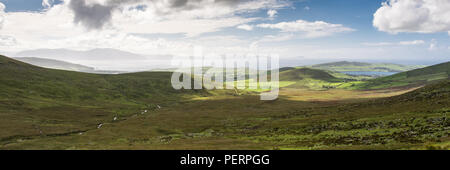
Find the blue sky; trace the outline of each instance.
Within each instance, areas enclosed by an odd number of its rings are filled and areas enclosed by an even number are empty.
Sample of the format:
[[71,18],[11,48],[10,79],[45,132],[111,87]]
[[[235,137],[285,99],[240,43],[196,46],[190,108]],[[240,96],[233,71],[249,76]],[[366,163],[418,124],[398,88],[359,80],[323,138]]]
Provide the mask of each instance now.
[[[139,4],[123,3],[113,3],[106,0],[94,0],[81,4],[72,3],[68,0],[58,1],[47,0],[48,7],[40,0],[0,0],[5,7],[3,14],[4,21],[0,34],[0,51],[11,53],[39,48],[84,50],[96,48],[111,48],[143,54],[164,54],[177,55],[185,53],[193,46],[200,45],[213,52],[224,53],[244,53],[254,48],[259,52],[277,52],[287,61],[298,59],[316,61],[333,61],[342,60],[388,62],[415,64],[433,64],[449,60],[450,48],[449,37],[450,29],[449,12],[450,2],[434,0],[398,0],[394,1],[378,0],[306,0],[294,1],[260,0],[239,1],[228,4],[201,2],[197,4],[188,2],[185,6],[175,8],[168,4],[163,3],[153,6],[144,0]],[[107,12],[91,11],[90,7],[96,4],[105,8]],[[142,11],[130,10],[137,5],[148,6]],[[275,16],[269,16],[268,10],[276,11]],[[28,19],[30,25],[26,25]]]
[[6,6],[5,10],[6,12],[25,11],[37,11],[43,9],[41,0],[1,0],[0,2],[1,2]]

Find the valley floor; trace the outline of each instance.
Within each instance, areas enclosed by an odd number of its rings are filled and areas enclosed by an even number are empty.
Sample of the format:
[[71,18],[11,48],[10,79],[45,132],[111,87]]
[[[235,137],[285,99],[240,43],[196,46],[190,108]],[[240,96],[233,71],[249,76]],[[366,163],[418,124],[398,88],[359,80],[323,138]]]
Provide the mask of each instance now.
[[[447,92],[444,96],[433,96],[429,98],[418,98],[390,97],[410,92],[418,88],[362,91],[355,91],[336,89],[321,91],[317,91],[283,88],[280,93],[280,98],[275,101],[260,101],[258,95],[229,95],[201,96],[187,100],[166,104],[150,109],[144,113],[142,109],[123,116],[104,114],[99,109],[96,114],[89,110],[89,114],[105,115],[105,119],[97,119],[91,122],[79,124],[75,123],[60,130],[49,132],[45,130],[30,129],[26,132],[18,134],[4,134],[15,129],[1,130],[0,149],[169,149],[325,149],[450,149],[450,124],[446,115],[450,113],[450,103]],[[84,109],[69,109],[60,112],[83,116]],[[59,128],[58,124],[63,122],[50,122],[56,118],[48,119],[46,129]],[[24,130],[20,126],[16,130]]]

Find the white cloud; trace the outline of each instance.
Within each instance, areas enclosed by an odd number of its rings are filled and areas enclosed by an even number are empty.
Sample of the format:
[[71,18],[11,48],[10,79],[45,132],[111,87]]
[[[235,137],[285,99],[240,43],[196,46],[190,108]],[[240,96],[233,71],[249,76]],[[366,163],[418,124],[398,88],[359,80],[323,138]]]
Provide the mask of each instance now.
[[251,13],[262,9],[266,9],[270,7],[278,8],[289,4],[276,0],[247,0],[243,1],[237,0],[179,0],[175,1],[129,0],[76,0],[68,1],[68,5],[75,15],[75,22],[84,26],[89,29],[101,29],[108,24],[117,25],[114,19],[119,17],[125,13],[129,13],[130,9],[137,15],[144,15],[153,19],[161,20],[198,19],[213,19],[217,20],[230,17],[237,17],[237,14]]
[[363,45],[370,46],[390,46],[401,45],[405,46],[410,45],[418,45],[423,44],[426,42],[422,40],[412,40],[414,41],[409,41],[393,42],[385,42],[369,43],[363,43]]
[[428,50],[433,51],[437,49],[437,40],[436,39],[432,39],[430,44]]
[[54,1],[55,0],[42,0],[42,6],[45,8],[51,7]]
[[296,37],[292,34],[288,34],[284,33],[283,34],[273,35],[268,35],[263,37],[257,41],[253,43],[257,44],[265,42],[278,42],[290,40]]
[[310,7],[309,6],[305,6],[304,9],[305,10],[309,11],[310,9]]
[[275,10],[272,9],[267,11],[267,16],[268,14],[269,18],[273,18],[276,17],[276,16],[278,12]]
[[0,28],[1,30],[5,21],[4,15],[6,14],[4,13],[5,5],[4,4],[0,2]]
[[10,36],[4,36],[0,35],[0,46],[12,46],[17,44],[17,42],[15,38]]
[[362,43],[363,45],[368,46],[390,46],[395,44],[397,43],[387,42],[378,42],[374,43],[370,42],[365,42],[367,43]]
[[[236,27],[260,19],[241,14],[253,13],[270,8],[277,9],[289,5],[278,0],[261,0],[233,1],[215,0],[225,5],[212,4],[213,1],[201,0],[204,6],[183,10],[174,7],[170,8],[165,4],[173,1],[145,1],[137,0],[138,4],[124,4],[112,11],[111,20],[97,29],[86,29],[85,24],[73,22],[77,13],[69,6],[70,0],[64,0],[64,3],[52,4],[50,0],[43,2],[43,6],[49,5],[45,10],[38,12],[5,12],[0,12],[0,24],[5,20],[0,35],[14,38],[16,45],[5,47],[6,43],[0,44],[1,49],[11,52],[41,48],[64,48],[78,50],[86,50],[96,48],[113,48],[140,53],[171,53],[180,53],[184,50],[192,47],[192,43],[200,43],[197,39],[203,38],[204,33],[213,33],[223,29]],[[153,34],[173,34],[179,36],[178,40],[154,39],[145,38],[135,35],[151,35]],[[87,5],[99,4],[104,6],[108,2],[120,2],[113,0],[91,0],[86,2]],[[32,27],[24,27],[24,25],[32,25]],[[232,46],[243,46],[240,44]],[[0,8],[4,8],[2,3]]]
[[240,29],[248,31],[252,31],[253,30],[253,26],[245,24],[237,26],[238,29]]
[[403,45],[416,45],[423,44],[426,42],[422,40],[415,40],[413,41],[402,41],[398,44]]
[[427,33],[446,32],[450,32],[450,0],[388,0],[387,2],[383,2],[381,7],[376,12],[374,15],[373,25],[381,31],[392,33],[406,32]]
[[286,22],[282,22],[275,24],[261,24],[257,25],[257,27],[274,29],[278,29],[282,31],[283,32],[296,32],[301,33],[303,37],[310,38],[312,38],[328,36],[336,34],[336,33],[349,32],[355,31],[354,29],[346,27],[340,24],[333,24],[322,21],[308,22],[310,21],[300,20],[296,20],[298,21]]

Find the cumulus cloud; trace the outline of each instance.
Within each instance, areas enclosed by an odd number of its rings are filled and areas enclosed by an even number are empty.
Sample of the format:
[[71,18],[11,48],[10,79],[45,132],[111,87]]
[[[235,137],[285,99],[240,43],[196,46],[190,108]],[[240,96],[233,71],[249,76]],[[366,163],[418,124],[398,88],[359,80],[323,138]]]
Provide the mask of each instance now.
[[274,29],[278,29],[282,31],[283,32],[296,32],[301,33],[303,37],[310,38],[312,38],[328,36],[338,33],[355,31],[354,29],[346,27],[340,24],[333,24],[322,21],[308,22],[310,21],[300,20],[296,20],[298,21],[286,22],[282,22],[274,24],[258,24],[257,27],[264,28]]
[[410,32],[423,33],[450,32],[450,1],[446,0],[388,0],[387,2],[383,2],[381,7],[375,12],[374,17],[373,24],[378,30],[391,33]]
[[[269,9],[277,9],[288,5],[279,0],[248,0],[244,1],[214,0],[206,0],[190,1],[174,3],[174,1],[126,0],[65,0],[60,3],[55,3],[61,1],[53,1],[45,10],[38,12],[30,12],[26,11],[2,13],[8,22],[3,27],[0,34],[10,38],[3,38],[0,46],[4,51],[13,52],[41,48],[62,48],[80,50],[87,50],[95,48],[113,48],[147,54],[180,54],[190,50],[193,44],[203,43],[208,41],[193,41],[204,37],[203,34],[216,32],[226,28],[234,28],[261,19],[253,17],[255,15],[245,15]],[[219,37],[225,41],[211,46],[220,40],[209,41],[204,45],[210,49],[216,49],[220,46],[230,46],[221,48],[232,51],[233,46],[246,50],[245,43],[222,45],[232,38],[224,37]],[[175,41],[163,38],[147,38],[153,36],[158,37],[177,36]],[[206,5],[196,7],[198,3],[203,3]],[[23,25],[33,25],[33,27],[23,27]],[[6,47],[12,44],[16,45]]]
[[420,45],[425,43],[425,41],[421,40],[412,40],[414,41],[409,41],[393,42],[385,42],[369,43],[363,43],[363,45],[370,46],[388,46],[401,45],[405,46],[410,45]]
[[238,29],[240,29],[248,31],[252,31],[253,30],[253,26],[246,24],[241,25],[237,26]]
[[275,10],[272,9],[267,11],[267,16],[268,14],[269,18],[273,18],[276,17],[276,16],[278,12]]
[[281,1],[275,0],[178,0],[164,1],[142,0],[70,0],[69,5],[75,16],[75,23],[81,24],[90,29],[100,29],[109,23],[111,23],[116,12],[120,14],[127,13],[131,10],[136,9],[140,9],[148,14],[159,16],[163,18],[175,18],[180,17],[185,18],[187,17],[203,19],[207,18],[228,17],[241,12],[249,12],[271,6],[280,7],[287,5]]
[[108,23],[112,18],[112,13],[114,8],[115,7],[110,5],[92,4],[88,4],[87,5],[86,0],[74,0],[70,1],[69,7],[73,10],[75,15],[74,22],[76,23],[80,23],[89,29],[99,29],[104,27],[104,25]]
[[54,0],[42,0],[42,5],[44,8],[48,8],[51,7],[54,2]]

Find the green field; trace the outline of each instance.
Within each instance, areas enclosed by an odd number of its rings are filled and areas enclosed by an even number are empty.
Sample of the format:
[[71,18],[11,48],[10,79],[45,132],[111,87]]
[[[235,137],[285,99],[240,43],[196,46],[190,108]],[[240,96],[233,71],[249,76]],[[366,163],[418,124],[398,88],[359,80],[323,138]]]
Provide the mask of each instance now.
[[[406,86],[387,86],[383,88],[366,85],[380,80],[376,79],[367,81],[338,77],[327,71],[303,68],[287,69],[280,72],[281,88],[279,99],[274,101],[260,101],[258,91],[226,90],[174,90],[170,84],[171,72],[148,72],[112,75],[101,75],[46,69],[33,66],[0,56],[0,149],[67,149],[71,150],[86,149],[327,149],[450,149],[450,124],[447,116],[450,112],[450,81],[432,76],[432,80]],[[444,65],[422,71],[407,72],[409,78],[441,74],[448,66]],[[354,90],[360,83],[359,90]],[[346,86],[353,88],[338,88]]]

